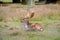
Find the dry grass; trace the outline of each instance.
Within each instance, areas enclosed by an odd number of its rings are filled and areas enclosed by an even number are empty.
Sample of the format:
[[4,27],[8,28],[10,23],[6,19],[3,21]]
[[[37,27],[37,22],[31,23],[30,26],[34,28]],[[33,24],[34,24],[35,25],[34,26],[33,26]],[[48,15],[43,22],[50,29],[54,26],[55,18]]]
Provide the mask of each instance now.
[[[1,14],[0,16],[4,16],[2,17],[3,21],[0,22],[0,36],[2,39],[3,40],[60,40],[60,5],[59,4],[55,4],[43,5],[35,5],[34,7],[30,7],[26,5],[16,4],[11,4],[7,6],[4,6],[0,7],[0,13],[1,11],[0,15]],[[44,30],[42,31],[26,31],[24,28],[24,26],[21,22],[20,24],[20,19],[24,17],[24,14],[25,16],[27,12],[28,14],[27,7],[31,13],[32,10],[33,12],[34,10],[35,14],[33,18],[29,20],[32,22],[37,22],[41,23],[41,21],[43,26],[44,24]],[[58,22],[57,23],[57,21],[58,21]]]
[[31,13],[31,11],[34,11],[35,13],[34,17],[32,18],[35,19],[41,20],[46,18],[51,19],[57,20],[55,19],[60,20],[60,10],[59,12],[60,8],[59,4],[55,4],[43,5],[36,5],[32,7],[30,6],[18,4],[11,4],[7,6],[4,6],[0,7],[1,9],[0,8],[1,13],[0,14],[4,17],[2,17],[4,21],[13,21],[11,20],[15,21],[13,20],[19,20],[25,16],[28,12]]

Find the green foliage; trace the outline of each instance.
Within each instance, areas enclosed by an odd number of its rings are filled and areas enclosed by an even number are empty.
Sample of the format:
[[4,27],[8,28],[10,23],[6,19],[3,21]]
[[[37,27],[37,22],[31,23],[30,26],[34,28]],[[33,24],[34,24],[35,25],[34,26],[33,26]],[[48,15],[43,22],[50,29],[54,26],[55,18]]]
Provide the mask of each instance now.
[[[34,1],[35,0],[26,0],[26,2],[29,6],[30,5],[32,4],[30,3],[34,4]],[[32,2],[33,2],[33,3],[32,3]]]

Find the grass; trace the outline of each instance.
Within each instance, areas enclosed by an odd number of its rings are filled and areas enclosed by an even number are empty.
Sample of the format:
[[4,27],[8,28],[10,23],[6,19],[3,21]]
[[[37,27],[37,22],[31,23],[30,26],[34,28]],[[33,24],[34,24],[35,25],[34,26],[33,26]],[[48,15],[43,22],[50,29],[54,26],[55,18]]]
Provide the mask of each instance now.
[[11,35],[15,36],[19,34],[19,32],[17,31],[13,32],[12,31]]
[[7,37],[2,40],[14,40],[12,38],[8,37]]
[[0,25],[0,32],[2,32],[6,27],[7,29],[8,25],[2,25],[4,26]]
[[58,21],[60,20],[54,20],[45,18],[41,20],[35,19],[31,19],[30,22],[33,22],[44,23],[44,24],[49,23]]
[[[35,32],[37,31],[33,32],[22,32],[25,34],[21,34],[21,36],[19,32],[20,31],[15,31],[10,34],[10,35],[14,36],[18,35],[17,36],[19,35],[19,37],[22,37],[18,39],[19,40],[19,39],[28,40],[60,40],[59,36],[58,35],[56,36],[50,36],[46,35],[49,34],[54,31],[51,31],[49,27],[48,28],[49,30],[46,29],[44,32],[39,32],[41,31]],[[57,21],[58,20],[53,20],[47,19],[36,21],[37,19],[36,20],[34,19],[29,20],[32,22],[39,22],[40,24],[40,22],[45,24],[48,23]],[[7,37],[2,40],[12,40],[12,38],[13,37]],[[21,23],[18,21],[12,21],[11,23],[13,24],[17,23]],[[10,28],[10,30],[13,30],[13,28]],[[60,30],[56,30],[59,32]],[[3,29],[5,29],[4,27]],[[6,27],[7,27],[7,26],[6,25]],[[3,31],[3,30],[2,29],[2,31]],[[14,40],[14,37],[13,39]]]
[[[7,36],[7,37],[5,37],[3,40],[14,40],[14,39],[18,39],[18,40],[21,39],[21,40],[60,40],[60,36],[58,36],[57,34],[55,36],[48,36],[48,34],[49,34],[51,33],[54,32],[50,30],[50,28],[48,27],[49,30],[47,31],[47,29],[45,29],[45,31],[41,32],[40,31],[35,31],[35,32],[32,31],[31,32],[23,32],[21,35],[19,31],[15,31],[10,34],[14,37],[18,36],[19,35],[19,38],[12,38],[12,37],[9,37]],[[59,30],[57,30],[59,32]],[[33,21],[34,22],[34,21]],[[40,21],[39,22],[40,22]],[[18,22],[17,22],[18,23]],[[45,23],[46,23],[46,22]],[[3,29],[4,29],[4,28]],[[55,33],[54,33],[55,34]],[[52,34],[51,34],[52,35]],[[57,36],[56,36],[57,35]]]
[[10,28],[9,29],[9,30],[13,30],[15,28],[12,27]]
[[[4,25],[4,24],[8,24],[8,22],[4,22],[2,20],[3,17],[0,17],[0,22],[3,22],[3,23],[0,24],[0,34],[3,30],[4,32],[2,33],[3,34],[3,40],[60,40],[60,34],[57,34],[55,33],[57,31],[57,33],[60,33],[60,29],[59,28],[60,28],[60,25],[58,25],[56,26],[57,27],[57,30],[55,29],[55,26],[52,25],[47,25],[46,27],[44,27],[44,31],[41,32],[41,31],[26,31],[22,29],[18,29],[18,31],[15,31],[15,29],[13,27],[14,24],[17,24],[18,25],[19,24],[19,26],[18,27],[23,27],[20,25],[21,22],[20,22],[21,20],[20,19],[14,19],[14,18],[12,18],[12,21],[9,21],[9,24],[13,24],[8,26],[8,25]],[[30,22],[34,23],[34,22],[37,22],[37,23],[43,23],[44,24],[52,23],[57,21],[60,21],[60,13],[58,13],[58,15],[55,16],[55,14],[51,13],[51,14],[47,14],[46,16],[43,17],[43,18],[38,18],[38,17],[37,18],[35,17],[35,18],[31,18],[31,19],[29,19]],[[5,31],[8,30],[9,31],[8,33],[6,32]],[[5,28],[6,30],[4,31]],[[9,27],[9,29],[7,27]],[[4,35],[6,35],[6,37]],[[24,6],[23,6],[24,9]],[[10,27],[10,26],[12,26]],[[20,33],[20,32],[22,32]],[[21,15],[22,16],[22,15]],[[1,24],[2,24],[2,25]],[[55,24],[54,24],[55,25]],[[7,28],[7,29],[6,29]],[[4,34],[3,34],[4,33]]]
[[60,37],[58,37],[53,40],[60,40]]

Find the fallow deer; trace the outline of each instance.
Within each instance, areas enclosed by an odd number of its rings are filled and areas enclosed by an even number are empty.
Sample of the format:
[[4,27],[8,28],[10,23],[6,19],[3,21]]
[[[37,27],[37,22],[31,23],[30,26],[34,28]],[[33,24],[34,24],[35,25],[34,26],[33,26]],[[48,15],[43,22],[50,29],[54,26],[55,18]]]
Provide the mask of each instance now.
[[26,17],[22,19],[22,23],[23,22],[26,29],[27,30],[41,30],[42,32],[43,28],[42,25],[38,23],[31,23],[29,22],[29,18],[32,18],[34,16],[34,11],[32,14],[31,12],[31,16],[29,13],[27,17],[26,15]]

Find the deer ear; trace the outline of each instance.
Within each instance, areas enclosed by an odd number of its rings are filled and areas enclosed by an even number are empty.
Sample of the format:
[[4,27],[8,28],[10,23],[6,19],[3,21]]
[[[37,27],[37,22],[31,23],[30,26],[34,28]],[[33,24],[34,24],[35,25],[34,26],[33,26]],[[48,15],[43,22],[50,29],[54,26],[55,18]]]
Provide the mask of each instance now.
[[30,13],[29,13],[23,18],[28,18],[28,19],[33,17],[34,16],[34,12]]
[[34,12],[32,12],[30,16],[31,19],[34,15]]

